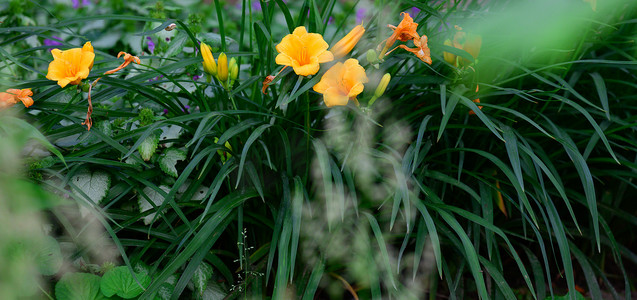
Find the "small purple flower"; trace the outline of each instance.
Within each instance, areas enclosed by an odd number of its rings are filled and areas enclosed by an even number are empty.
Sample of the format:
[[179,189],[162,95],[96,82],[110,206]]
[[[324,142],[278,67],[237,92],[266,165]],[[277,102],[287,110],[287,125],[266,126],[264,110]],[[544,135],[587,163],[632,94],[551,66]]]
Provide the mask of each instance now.
[[44,43],[45,47],[46,45],[49,49],[49,51],[56,46],[64,45],[63,44],[63,43],[59,41],[63,40],[61,38],[56,36],[52,36],[53,39],[45,39],[43,43]]
[[196,81],[202,77],[198,75],[195,75],[192,77],[194,81]]
[[89,0],[82,0],[80,4],[80,0],[71,0],[73,8],[76,9],[85,6],[83,7],[91,5],[91,1]]
[[170,37],[166,37],[166,41],[169,42],[170,41]]
[[168,112],[168,109],[164,109],[163,112],[164,114],[168,114],[169,110]]
[[367,10],[364,8],[358,8],[356,12],[356,23],[359,24],[360,24],[365,17],[366,15]]
[[411,10],[411,15],[414,17],[418,15],[421,11],[422,10],[416,7],[412,7]]
[[330,16],[328,20],[328,25],[333,23],[334,20],[332,16]]
[[154,54],[155,46],[156,46],[151,37],[147,37],[148,43],[148,49],[151,54]]
[[260,1],[254,1],[253,0],[252,5],[253,10],[258,11],[262,11],[262,7],[261,6]]
[[163,79],[163,75],[160,75],[154,78],[149,79],[149,81],[157,81],[161,79],[162,77]]

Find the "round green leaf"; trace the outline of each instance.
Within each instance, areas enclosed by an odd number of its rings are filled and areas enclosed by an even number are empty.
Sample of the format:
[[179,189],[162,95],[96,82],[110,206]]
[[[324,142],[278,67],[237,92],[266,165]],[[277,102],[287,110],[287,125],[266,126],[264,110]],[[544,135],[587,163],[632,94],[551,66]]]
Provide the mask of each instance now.
[[57,300],[99,300],[106,299],[100,291],[100,277],[96,275],[88,273],[66,273],[55,286],[55,295]]
[[116,294],[125,299],[130,299],[136,297],[141,294],[151,281],[150,277],[144,274],[135,273],[135,277],[139,280],[139,284],[134,278],[127,266],[120,266],[112,269],[106,273],[104,275],[101,282],[101,290],[103,294],[109,297]]
[[62,266],[63,260],[59,244],[53,237],[47,236],[44,241],[42,246],[39,250],[37,254],[36,260],[39,269],[42,274],[48,276],[56,274]]

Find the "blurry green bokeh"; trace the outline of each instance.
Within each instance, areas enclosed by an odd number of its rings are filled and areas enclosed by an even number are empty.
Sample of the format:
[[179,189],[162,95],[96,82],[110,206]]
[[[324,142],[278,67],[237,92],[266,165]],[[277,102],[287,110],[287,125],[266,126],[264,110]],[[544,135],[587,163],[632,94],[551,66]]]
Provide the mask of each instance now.
[[33,147],[28,143],[37,129],[30,126],[13,126],[18,120],[4,112],[0,116],[0,193],[0,299],[14,299],[28,297],[37,293],[40,289],[41,274],[54,275],[62,264],[59,248],[56,241],[44,233],[42,209],[53,205],[53,197],[38,186],[25,179],[23,150],[27,147]]

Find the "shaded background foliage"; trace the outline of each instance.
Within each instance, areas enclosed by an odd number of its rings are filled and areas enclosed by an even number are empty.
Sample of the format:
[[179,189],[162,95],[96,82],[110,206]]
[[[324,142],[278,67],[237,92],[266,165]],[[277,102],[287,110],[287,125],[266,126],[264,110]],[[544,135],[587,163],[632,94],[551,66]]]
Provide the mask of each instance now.
[[[18,139],[12,149],[22,149],[26,176],[54,195],[24,197],[53,200],[42,207],[44,234],[57,238],[63,263],[31,290],[60,298],[55,284],[72,282],[71,272],[102,274],[100,292],[113,291],[104,284],[113,272],[136,273],[127,280],[131,288],[116,295],[144,298],[353,298],[437,298],[542,299],[567,293],[574,300],[578,290],[589,298],[630,298],[635,278],[635,212],[636,140],[635,5],[622,1],[600,3],[594,12],[585,2],[508,1],[288,1],[199,2],[195,1],[134,2],[104,1],[80,2],[75,10],[70,2],[2,2],[0,87],[33,88],[35,104],[29,109],[12,108],[12,112],[36,127],[62,153],[49,157],[41,146],[25,145],[12,129],[18,120],[5,114],[0,122],[3,140]],[[311,87],[320,77],[304,79],[284,70],[266,95],[260,92],[262,79],[281,70],[274,62],[276,43],[299,24],[323,35],[331,45],[356,24],[362,18],[368,32],[350,56],[360,59],[370,78],[359,107],[326,108]],[[44,79],[50,47],[76,47],[91,39],[97,54],[90,80],[119,64],[113,54],[124,50],[142,58],[142,64],[103,79],[93,92],[95,127],[87,132],[81,124],[87,107],[86,93]],[[420,25],[418,33],[428,35],[434,63],[430,66],[399,49],[377,66],[366,61],[365,52],[376,47],[391,33],[385,24],[398,24],[400,11],[408,11]],[[196,46],[201,40],[239,60],[240,76],[231,91],[205,80]],[[467,52],[443,45],[456,33],[455,24],[484,38],[477,62],[456,68],[443,60],[443,50],[473,61]],[[371,107],[366,106],[381,75],[387,71],[393,78],[384,96]],[[2,199],[9,199],[12,183],[20,174],[2,172]],[[16,160],[3,150],[2,167]],[[21,123],[24,131],[35,134],[30,125]],[[173,22],[178,26],[171,32],[163,29]],[[133,290],[138,281],[145,289]]]

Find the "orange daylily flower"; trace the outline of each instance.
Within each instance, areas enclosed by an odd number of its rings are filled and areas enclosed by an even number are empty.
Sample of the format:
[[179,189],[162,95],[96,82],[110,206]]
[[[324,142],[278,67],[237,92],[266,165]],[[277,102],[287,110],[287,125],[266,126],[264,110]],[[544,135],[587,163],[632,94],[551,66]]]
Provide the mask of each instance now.
[[20,100],[27,108],[33,104],[33,99],[29,96],[33,96],[33,92],[29,89],[9,89],[4,92],[0,92],[0,110],[5,109],[12,106]]
[[[473,100],[474,103],[480,103],[480,99],[478,98]],[[469,111],[470,116],[471,115],[475,115],[475,113],[472,109],[472,111]],[[478,93],[479,91],[479,85],[476,86],[476,91],[474,92]],[[481,110],[483,107],[484,106],[479,106],[477,107]]]
[[361,38],[365,31],[364,27],[361,25],[357,25],[344,37],[331,47],[331,51],[336,59],[340,58],[351,52],[354,47],[358,42]]
[[[141,60],[136,56],[134,56],[122,51],[118,53],[117,59],[124,55],[124,61],[121,65],[114,69],[108,71],[103,74],[106,75],[112,74],[126,67],[132,62],[139,64],[141,64]],[[102,77],[99,77],[89,85],[88,98],[89,107],[88,108],[86,118],[82,125],[87,125],[87,130],[90,130],[92,126],[92,121],[91,117],[93,110],[92,102],[91,99],[91,95],[92,89],[98,82]]]
[[121,65],[114,69],[108,71],[103,74],[105,75],[112,74],[124,68],[130,64],[132,62],[134,62],[138,64],[142,64],[139,58],[137,57],[122,51],[118,53],[117,58],[120,58],[123,54],[124,56],[124,61]]
[[[381,58],[389,54],[398,48],[401,48],[414,54],[425,63],[432,64],[430,53],[430,50],[427,44],[428,40],[427,36],[423,35],[422,37],[416,32],[418,23],[415,23],[408,13],[402,12],[403,19],[398,26],[389,25],[387,26],[395,32],[386,40],[385,45],[381,52],[380,56]],[[410,48],[405,45],[400,45],[388,52],[389,49],[397,40],[405,42],[412,40],[414,43],[415,48]]]
[[[476,60],[479,54],[482,42],[482,39],[480,35],[468,34],[462,30],[462,28],[456,25],[455,27],[457,31],[454,36],[453,41],[449,40],[450,39],[445,40],[444,45],[451,46],[463,50],[467,52]],[[443,52],[444,59],[449,63],[457,67],[459,64],[466,65],[470,64],[470,61],[465,58],[457,59],[458,57],[454,54],[447,52]]]
[[408,13],[402,12],[403,19],[398,26],[389,25],[387,26],[394,31],[392,35],[387,39],[386,44],[387,48],[391,47],[397,39],[398,40],[405,42],[409,40],[416,39],[420,38],[416,31],[417,29],[418,23],[413,22],[413,20]]
[[356,97],[365,90],[363,84],[369,81],[364,69],[356,59],[348,59],[343,63],[339,62],[334,65],[326,72],[318,83],[313,87],[314,91],[323,94],[326,106],[331,107],[337,105],[347,105],[348,101],[351,100],[358,104]]
[[332,52],[328,51],[329,46],[320,34],[307,32],[304,26],[299,26],[290,34],[286,35],[276,47],[276,49],[279,53],[276,58],[276,63],[280,65],[291,66],[297,75],[307,76],[316,74],[320,68],[319,64],[331,61],[334,59]]
[[68,84],[77,85],[84,79],[88,77],[90,70],[92,69],[95,56],[91,42],[86,42],[82,48],[74,48],[63,51],[58,49],[53,49],[51,53],[55,59],[49,64],[48,72],[46,78],[55,81],[63,88]]
[[429,39],[424,35],[418,39],[414,39],[413,41],[416,48],[410,48],[405,45],[400,45],[387,53],[387,55],[399,47],[412,53],[416,55],[420,59],[424,62],[430,65],[432,64],[432,60],[430,54],[430,50],[427,44]]
[[264,81],[263,80],[262,86],[262,90],[263,94],[267,94],[266,90],[276,77],[277,76],[272,75],[268,75]]
[[408,13],[402,12],[403,19],[398,26],[394,26],[390,24],[387,26],[393,30],[393,34],[385,41],[385,45],[380,53],[380,58],[384,57],[389,49],[397,40],[405,42],[411,40],[420,39],[420,36],[416,33],[418,23],[413,22],[413,20]]
[[267,94],[267,89],[281,72],[282,72],[289,66],[285,66],[276,74],[278,75],[269,75],[265,77],[267,78],[263,81],[262,86],[262,90],[263,94]]

